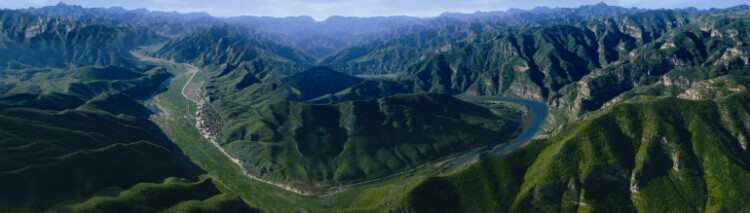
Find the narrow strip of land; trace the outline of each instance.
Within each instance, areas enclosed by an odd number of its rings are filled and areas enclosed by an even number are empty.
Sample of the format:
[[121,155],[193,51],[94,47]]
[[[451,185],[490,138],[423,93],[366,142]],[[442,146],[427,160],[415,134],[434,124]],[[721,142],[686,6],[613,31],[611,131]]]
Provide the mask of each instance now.
[[208,107],[204,101],[199,97],[195,99],[190,97],[186,92],[187,87],[191,84],[193,79],[200,69],[188,64],[182,64],[186,67],[193,70],[193,74],[188,80],[182,88],[181,92],[182,96],[189,100],[193,102],[197,105],[196,112],[196,124],[195,126],[203,137],[210,142],[220,151],[226,156],[234,163],[239,166],[245,176],[252,179],[279,187],[292,192],[302,195],[310,195],[310,193],[295,189],[291,187],[282,184],[276,183],[258,178],[248,172],[242,165],[239,159],[233,157],[227,153],[223,147],[219,144],[218,137],[212,134],[207,123],[206,123],[209,119],[203,116],[207,115],[204,113],[200,113],[204,107]]
[[[454,163],[462,164],[475,157],[477,153],[487,149],[491,149],[498,154],[506,154],[518,148],[530,140],[537,132],[547,115],[548,109],[546,104],[539,102],[522,99],[517,99],[497,97],[478,97],[474,98],[468,98],[473,100],[488,101],[511,102],[517,103],[528,107],[530,112],[530,116],[533,120],[530,125],[527,125],[522,134],[513,141],[497,147],[481,147],[466,151],[454,154],[450,156],[406,170],[383,177],[351,184],[333,187],[322,194],[333,194],[345,189],[360,185],[376,182],[417,170],[418,169],[435,162],[453,158]],[[240,160],[229,155],[219,143],[217,136],[211,134],[207,124],[208,118],[205,118],[205,113],[196,113],[196,122],[195,126],[203,137],[210,142],[221,152],[234,163],[239,166],[245,176],[254,180],[273,185],[294,193],[302,195],[311,195],[311,193],[306,192],[281,184],[261,179],[249,173],[242,165]],[[191,101],[197,105],[197,112],[200,112],[204,107],[208,107],[204,101],[199,97],[191,97],[187,92],[189,86],[200,69],[192,65],[186,64],[181,64],[188,69],[187,74],[193,73],[182,88],[181,93],[184,98]]]

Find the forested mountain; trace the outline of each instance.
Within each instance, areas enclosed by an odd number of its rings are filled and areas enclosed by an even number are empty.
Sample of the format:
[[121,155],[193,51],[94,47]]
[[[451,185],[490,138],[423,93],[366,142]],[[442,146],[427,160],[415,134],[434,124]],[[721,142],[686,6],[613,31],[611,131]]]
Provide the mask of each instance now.
[[166,36],[175,36],[182,35],[207,27],[223,23],[221,20],[213,17],[206,13],[191,13],[185,14],[173,12],[169,12],[149,11],[145,9],[127,10],[120,7],[104,8],[85,8],[75,5],[69,5],[61,2],[57,5],[38,8],[28,8],[28,12],[43,14],[56,17],[116,26],[136,28],[147,28]]
[[279,18],[269,17],[244,16],[225,18],[219,18],[213,17],[206,13],[185,13],[150,11],[145,9],[127,10],[119,7],[105,8],[84,8],[79,6],[66,4],[61,2],[57,5],[39,8],[31,8],[26,11],[64,18],[116,26],[150,29],[162,35],[171,37],[185,35],[202,29],[224,24],[231,24],[243,27],[250,32],[249,36],[259,40],[272,41],[286,45],[294,46],[316,57],[322,57],[348,46],[380,38],[395,29],[421,23],[425,20],[421,18],[402,16],[364,18],[335,16],[322,21],[317,21],[308,16]]
[[463,151],[492,142],[505,142],[517,134],[520,115],[506,108],[489,109],[463,102],[449,96],[439,95],[399,95],[373,100],[348,102],[324,105],[309,105],[297,102],[278,101],[260,105],[247,117],[237,117],[227,124],[228,134],[224,146],[236,154],[250,172],[264,179],[292,182],[334,181],[344,183],[373,179],[414,167],[449,154]]
[[[0,11],[2,62],[0,69],[0,137],[0,212],[76,211],[130,211],[149,212],[165,210],[171,207],[185,209],[215,208],[219,212],[236,210],[251,211],[237,196],[223,194],[206,178],[199,177],[204,171],[190,161],[180,151],[149,118],[151,111],[142,105],[142,101],[150,97],[171,75],[163,68],[138,62],[128,51],[138,45],[152,44],[162,38],[144,30],[72,21],[15,11]],[[152,199],[155,192],[161,193],[162,202],[143,202],[142,199]],[[182,202],[191,200],[204,206],[177,205]],[[119,193],[128,195],[111,198]]]
[[[120,211],[127,208],[136,211],[155,211],[169,208],[183,201],[196,200],[207,200],[205,205],[239,205],[240,209],[250,209],[236,197],[222,194],[211,183],[211,178],[194,183],[203,170],[188,160],[148,117],[151,112],[137,101],[147,98],[170,74],[157,67],[136,67],[128,68],[111,66],[99,68],[89,66],[75,69],[33,69],[21,71],[4,70],[0,85],[4,87],[0,96],[0,127],[2,160],[0,164],[0,186],[4,189],[0,193],[0,210],[11,212],[38,212],[49,208],[59,210],[72,208],[78,211]],[[154,203],[144,203],[140,199],[153,199],[154,190],[163,194],[158,197],[164,202]],[[106,198],[114,193],[132,193],[127,196],[116,198]],[[93,199],[76,207],[71,204]]]
[[574,22],[644,11],[634,8],[630,9],[602,4],[574,8],[537,8],[530,10],[511,9],[507,11],[493,12],[477,12],[472,14],[454,13],[444,13],[436,20],[447,24],[421,28],[414,26],[409,29],[400,29],[395,31],[394,35],[399,35],[383,41],[376,41],[348,48],[324,58],[320,63],[334,67],[351,74],[378,74],[403,72],[408,65],[421,60],[424,56],[447,51],[463,44],[475,42],[480,43],[522,27],[531,27]]
[[[260,178],[294,185],[301,188],[309,188],[307,181],[322,186],[375,179],[422,164],[449,154],[467,150],[492,142],[503,143],[518,134],[518,127],[522,120],[518,112],[510,108],[479,106],[444,95],[423,94],[390,96],[392,94],[356,95],[347,102],[324,101],[320,98],[336,93],[352,94],[351,88],[368,87],[380,81],[357,78],[323,67],[315,67],[296,74],[279,78],[272,75],[263,79],[256,79],[249,83],[225,76],[216,77],[207,87],[211,103],[222,119],[221,146],[238,159],[247,172]],[[328,103],[324,104],[313,104],[309,102]],[[319,186],[310,190],[320,190]]]
[[484,42],[467,43],[450,51],[429,56],[408,68],[399,78],[412,86],[415,92],[432,92],[457,94],[514,96],[544,101],[559,109],[568,111],[571,116],[576,117],[599,108],[617,96],[633,89],[654,85],[672,86],[677,77],[684,83],[732,73],[743,74],[747,72],[748,36],[748,16],[746,12],[693,15],[678,11],[650,11],[577,23],[553,25],[524,29],[518,32],[505,34]]
[[[338,104],[342,102],[382,98],[401,93],[434,93],[455,95],[519,97],[549,103],[557,113],[551,125],[559,125],[570,119],[575,120],[609,105],[627,100],[647,89],[671,94],[686,90],[685,85],[675,85],[672,79],[679,78],[683,81],[698,81],[726,74],[746,74],[748,68],[743,57],[747,52],[747,14],[742,12],[696,13],[668,10],[659,10],[624,14],[587,20],[569,19],[560,23],[529,27],[511,27],[490,22],[446,26],[416,33],[381,43],[375,42],[363,49],[350,48],[343,51],[380,61],[398,64],[405,67],[394,79],[363,79],[336,73],[324,67],[301,72],[314,61],[289,47],[284,48],[238,36],[245,31],[229,26],[218,27],[174,39],[155,52],[154,56],[213,67],[217,71],[207,89],[211,104],[226,122],[221,137],[229,150],[255,175],[272,180],[286,181],[331,180],[347,180],[335,174],[336,166],[326,168],[324,174],[304,175],[311,167],[288,161],[291,155],[305,156],[303,152],[277,151],[263,159],[278,159],[270,162],[288,162],[284,167],[274,166],[255,157],[266,155],[245,147],[231,144],[250,144],[258,142],[273,144],[298,144],[300,139],[285,139],[280,135],[299,134],[278,130],[291,119],[295,122],[303,118],[285,118],[291,109],[304,109],[308,104],[279,107],[278,101]],[[331,67],[336,71],[375,74],[388,73],[388,65],[368,66],[358,63]],[[279,171],[285,175],[263,175]],[[330,65],[329,57],[319,64]],[[262,113],[275,115],[264,119]],[[367,172],[362,177],[375,178]],[[609,8],[602,4],[592,8]],[[195,47],[205,49],[178,49]],[[323,123],[310,123],[316,127]],[[318,134],[330,135],[329,131]],[[198,53],[203,55],[180,55]]]
[[567,125],[559,135],[548,139],[533,141],[528,145],[508,155],[495,157],[473,166],[467,170],[444,177],[429,178],[411,191],[405,203],[418,212],[451,211],[466,212],[593,211],[637,212],[657,212],[672,211],[701,212],[716,211],[739,212],[748,210],[747,196],[750,191],[750,156],[747,147],[750,94],[747,90],[750,82],[747,77],[725,76],[700,83],[679,97],[694,99],[688,100],[671,97],[650,98],[634,103],[617,105],[590,120]]
[[78,22],[47,16],[35,15],[18,11],[2,10],[0,14],[0,66],[13,69],[19,69],[35,67],[53,67],[57,68],[74,67],[89,65],[128,65],[130,59],[135,59],[126,52],[138,45],[146,45],[165,40],[164,38],[144,29],[136,29],[110,26],[92,23]]
[[[289,68],[304,67],[311,66],[314,62],[314,58],[294,48],[280,45],[270,42],[266,42],[260,41],[250,38],[244,28],[230,25],[218,25],[210,28],[203,29],[171,40],[162,46],[157,50],[146,53],[152,56],[158,57],[180,62],[187,62],[201,66],[214,65],[224,65],[227,67],[235,67],[247,63],[273,64],[273,66]],[[289,73],[292,71],[286,71],[283,73]],[[255,69],[262,69],[260,66]]]
[[747,5],[721,9],[646,10],[597,4],[572,8],[545,8],[467,14],[447,13],[429,19],[403,16],[362,18],[334,16],[320,22],[306,16],[280,18],[247,16],[219,18],[203,13],[186,14],[116,8],[87,8],[61,3],[55,6],[22,10],[0,10],[0,187],[0,212],[500,212],[612,211],[617,212],[748,212],[750,156],[747,151],[750,113],[750,13]]
[[[229,24],[242,26],[249,30],[254,39],[272,41],[285,45],[295,47],[319,59],[351,46],[361,45],[371,41],[384,41],[402,36],[445,26],[481,22],[489,22],[510,26],[524,26],[543,25],[562,22],[568,19],[585,20],[641,11],[636,8],[625,8],[603,4],[584,6],[577,8],[550,8],[540,7],[532,10],[512,9],[507,11],[477,12],[472,14],[456,13],[444,13],[437,17],[429,18],[421,18],[405,16],[375,17],[353,17],[333,16],[323,20],[315,20],[308,16],[276,18],[271,17],[244,16],[224,18],[217,18],[205,13],[186,13],[150,11],[145,9],[127,10],[120,7],[104,8],[87,8],[61,3],[54,6],[27,9],[26,11],[53,16],[116,26],[147,28],[166,36],[181,36],[205,28],[222,24]],[[704,12],[693,8],[694,13]]]
[[[465,21],[484,21],[495,20],[495,21],[503,19],[508,20],[517,19],[528,19],[535,15],[544,15],[550,17],[554,17],[562,19],[571,18],[586,20],[595,18],[612,16],[617,15],[642,11],[645,9],[631,8],[626,8],[615,6],[610,6],[601,1],[600,3],[593,5],[586,5],[576,8],[559,8],[539,7],[529,10],[518,9],[512,8],[506,11],[501,11],[483,12],[479,11],[470,14],[462,13],[455,13],[447,12],[440,15],[440,17],[447,17],[456,18]],[[516,16],[515,18],[506,18]]]

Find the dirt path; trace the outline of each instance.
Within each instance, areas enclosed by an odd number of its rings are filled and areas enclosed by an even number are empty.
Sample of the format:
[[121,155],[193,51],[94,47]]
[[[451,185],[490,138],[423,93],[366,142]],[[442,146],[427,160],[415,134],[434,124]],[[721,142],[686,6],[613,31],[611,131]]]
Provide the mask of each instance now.
[[187,80],[186,84],[182,87],[181,94],[187,99],[197,104],[199,103],[199,99],[195,99],[190,97],[186,93],[187,86],[191,84],[191,83],[196,74],[198,73],[199,69],[191,65],[187,64],[184,64],[182,65],[188,68],[188,70],[189,71],[185,72],[189,74],[191,71],[192,69],[192,74],[190,78]]

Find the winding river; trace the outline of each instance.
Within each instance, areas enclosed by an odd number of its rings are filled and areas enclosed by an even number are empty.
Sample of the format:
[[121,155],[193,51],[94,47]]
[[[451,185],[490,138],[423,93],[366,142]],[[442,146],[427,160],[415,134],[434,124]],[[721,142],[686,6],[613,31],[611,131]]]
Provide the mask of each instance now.
[[[548,107],[545,103],[523,99],[484,96],[480,97],[462,97],[462,99],[469,101],[479,101],[496,103],[509,102],[520,104],[529,108],[528,115],[532,122],[525,124],[525,128],[522,134],[511,142],[499,144],[488,144],[488,146],[481,147],[452,155],[455,156],[452,161],[455,168],[477,158],[480,154],[490,150],[494,153],[499,154],[506,154],[520,147],[533,138],[539,130],[544,122],[548,113]],[[236,164],[242,168],[240,161],[227,154],[217,142],[215,137],[210,134],[203,122],[206,120],[199,112],[196,116],[196,127],[203,136],[213,144]],[[187,99],[197,104],[200,109],[205,103],[200,98],[192,97],[185,92],[188,86],[199,69],[193,66],[185,64],[188,70],[187,74],[192,74],[183,87],[181,93]],[[420,168],[427,164],[421,166],[379,178],[353,184],[349,184],[344,186],[334,187],[324,194],[335,193],[344,189],[363,184],[375,182]],[[275,185],[286,190],[299,194],[305,195],[309,194],[282,184],[266,181],[249,174],[243,168],[243,173],[247,176],[253,179],[270,184]],[[165,84],[171,83],[171,79],[165,81]]]
[[497,101],[512,102],[516,103],[521,104],[529,108],[530,116],[533,120],[526,128],[526,129],[518,138],[513,141],[509,143],[500,145],[494,149],[495,153],[500,154],[505,154],[510,152],[514,150],[523,145],[534,137],[541,127],[545,120],[549,110],[547,104],[541,102],[523,99],[512,98],[490,97],[483,97],[489,101]]

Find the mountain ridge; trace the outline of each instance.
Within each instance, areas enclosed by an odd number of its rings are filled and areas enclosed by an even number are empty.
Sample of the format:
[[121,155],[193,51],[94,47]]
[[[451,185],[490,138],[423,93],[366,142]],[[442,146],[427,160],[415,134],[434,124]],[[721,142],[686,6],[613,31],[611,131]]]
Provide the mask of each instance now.
[[[740,199],[750,186],[745,183],[750,179],[746,135],[747,126],[739,120],[747,116],[749,95],[746,89],[732,90],[714,99],[685,100],[674,97],[651,98],[617,105],[588,120],[567,125],[560,134],[548,139],[537,140],[508,155],[493,157],[466,170],[444,177],[432,177],[410,192],[405,203],[418,212],[430,212],[434,210],[475,212],[494,211],[524,212],[531,211],[608,211],[631,212],[672,211],[743,211],[748,209],[747,203]],[[747,77],[725,76],[718,79],[706,80],[706,84],[730,88],[747,88]],[[445,201],[435,203],[429,200]]]

